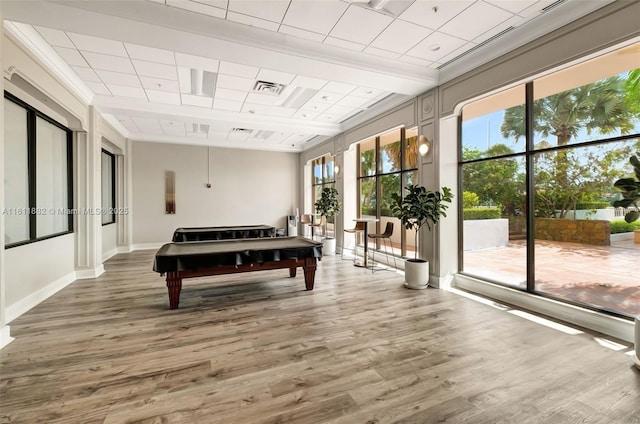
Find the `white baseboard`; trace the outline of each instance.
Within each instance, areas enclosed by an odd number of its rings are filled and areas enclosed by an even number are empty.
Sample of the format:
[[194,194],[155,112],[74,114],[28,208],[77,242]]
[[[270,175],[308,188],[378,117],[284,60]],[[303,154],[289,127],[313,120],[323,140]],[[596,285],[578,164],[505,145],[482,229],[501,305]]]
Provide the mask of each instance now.
[[131,246],[127,245],[125,246],[118,246],[117,249],[117,253],[131,253],[133,250]]
[[15,339],[10,336],[10,327],[7,325],[0,327],[0,349],[1,349],[7,345],[12,341]]
[[76,273],[74,272],[50,283],[46,286],[13,304],[6,307],[5,316],[7,324],[21,315],[56,293],[76,280]]
[[114,248],[110,250],[102,255],[102,260],[103,262],[106,261],[117,254],[118,254],[118,249],[116,248]]
[[75,275],[76,275],[76,279],[85,279],[96,278],[98,277],[105,272],[103,264],[101,264],[95,268],[91,269],[88,269],[76,270]]
[[480,280],[466,275],[456,274],[454,283],[456,287],[478,294],[502,301],[509,304],[523,308],[576,325],[593,330],[633,343],[634,339],[634,325],[633,321],[622,319],[543,297],[534,295],[510,288]]
[[145,250],[158,249],[167,243],[160,242],[158,243],[146,243],[134,244],[133,246],[133,250]]

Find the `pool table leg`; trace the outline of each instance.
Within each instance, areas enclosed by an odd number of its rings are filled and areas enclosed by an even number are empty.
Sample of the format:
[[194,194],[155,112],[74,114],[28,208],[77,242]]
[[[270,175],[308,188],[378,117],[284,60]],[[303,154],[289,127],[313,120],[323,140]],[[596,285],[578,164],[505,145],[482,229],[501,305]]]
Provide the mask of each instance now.
[[313,290],[314,286],[315,273],[316,269],[316,257],[306,257],[303,267],[304,273],[306,290]]
[[178,272],[168,272],[166,279],[167,286],[169,299],[170,309],[176,309],[178,308],[181,289],[182,283],[182,279]]
[[297,267],[293,267],[289,268],[289,273],[291,278],[292,278],[296,277],[297,273]]

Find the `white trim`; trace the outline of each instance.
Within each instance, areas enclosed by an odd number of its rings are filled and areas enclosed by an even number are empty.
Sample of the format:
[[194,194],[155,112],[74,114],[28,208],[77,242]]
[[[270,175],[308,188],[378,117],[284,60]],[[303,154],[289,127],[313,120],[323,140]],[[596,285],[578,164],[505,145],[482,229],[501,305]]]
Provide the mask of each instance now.
[[618,318],[539,296],[480,280],[466,275],[456,274],[454,282],[455,286],[466,290],[536,312],[573,324],[612,336],[631,343],[634,341],[634,322]]
[[165,243],[159,242],[161,243],[146,243],[134,244],[133,246],[133,250],[145,250],[158,249],[167,243]]
[[123,246],[118,246],[117,249],[117,253],[130,253],[134,250],[133,249],[131,246],[127,245]]
[[87,279],[96,278],[98,277],[105,272],[103,264],[101,264],[95,268],[91,269],[76,270],[75,275],[76,275],[76,279]]
[[6,307],[6,322],[8,323],[17,318],[37,305],[50,297],[76,280],[76,272],[73,272],[54,281],[42,288],[13,304]]
[[117,248],[114,248],[110,250],[102,255],[102,260],[103,262],[106,261],[112,257],[119,253]]
[[0,349],[1,349],[10,343],[14,340],[14,338],[10,336],[10,326],[6,325],[0,328]]

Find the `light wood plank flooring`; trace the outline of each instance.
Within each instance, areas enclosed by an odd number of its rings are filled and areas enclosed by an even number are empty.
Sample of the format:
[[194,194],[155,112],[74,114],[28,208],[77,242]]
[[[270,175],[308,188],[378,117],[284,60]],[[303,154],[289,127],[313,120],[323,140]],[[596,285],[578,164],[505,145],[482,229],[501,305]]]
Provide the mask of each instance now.
[[618,352],[598,345],[591,334],[569,335],[453,293],[434,289],[415,291],[402,288],[402,276],[389,271],[372,273],[333,256],[319,263],[315,291],[305,292],[302,273],[292,280],[287,269],[185,280],[179,310],[169,311],[165,280],[150,269],[154,251],[141,251],[114,257],[106,263],[106,273],[96,279],[75,282],[10,324],[15,341],[0,351],[0,423],[93,423],[358,424],[405,423],[640,423],[640,374],[627,354],[630,345]]

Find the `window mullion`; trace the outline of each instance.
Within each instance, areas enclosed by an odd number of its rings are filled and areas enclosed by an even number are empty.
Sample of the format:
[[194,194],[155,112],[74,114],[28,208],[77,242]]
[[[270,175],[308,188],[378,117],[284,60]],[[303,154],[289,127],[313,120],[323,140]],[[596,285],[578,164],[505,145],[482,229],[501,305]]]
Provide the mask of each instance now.
[[[27,162],[28,166],[28,199],[30,212],[34,211],[37,206],[36,203],[36,184],[37,178],[36,159],[36,113],[32,110],[28,110],[27,128],[28,152],[28,158]],[[29,239],[34,241],[37,237],[37,233],[36,229],[37,217],[36,213],[29,213]]]

